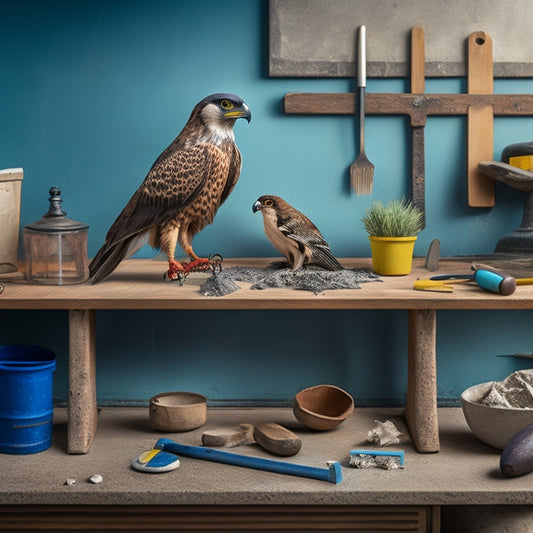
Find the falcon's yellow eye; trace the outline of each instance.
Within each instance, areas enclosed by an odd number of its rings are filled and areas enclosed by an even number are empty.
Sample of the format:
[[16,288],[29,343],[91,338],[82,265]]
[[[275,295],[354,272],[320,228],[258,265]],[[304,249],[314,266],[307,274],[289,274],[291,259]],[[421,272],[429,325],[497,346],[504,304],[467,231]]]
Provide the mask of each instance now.
[[265,200],[264,205],[268,207],[272,206],[273,205],[273,201],[269,199],[267,200]]
[[231,110],[234,106],[234,104],[229,100],[225,99],[220,102],[220,106],[225,110]]

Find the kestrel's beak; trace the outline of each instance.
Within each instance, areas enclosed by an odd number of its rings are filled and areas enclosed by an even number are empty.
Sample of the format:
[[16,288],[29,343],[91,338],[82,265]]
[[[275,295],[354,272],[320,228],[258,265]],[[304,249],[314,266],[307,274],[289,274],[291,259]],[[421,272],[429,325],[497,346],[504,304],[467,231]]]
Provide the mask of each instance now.
[[251,112],[248,106],[244,103],[243,102],[242,107],[242,108],[224,113],[224,117],[229,118],[237,119],[240,118],[245,118],[249,124],[250,120],[251,122]]
[[262,205],[260,201],[259,200],[254,203],[252,209],[254,214],[255,213],[257,212],[257,211],[262,209]]

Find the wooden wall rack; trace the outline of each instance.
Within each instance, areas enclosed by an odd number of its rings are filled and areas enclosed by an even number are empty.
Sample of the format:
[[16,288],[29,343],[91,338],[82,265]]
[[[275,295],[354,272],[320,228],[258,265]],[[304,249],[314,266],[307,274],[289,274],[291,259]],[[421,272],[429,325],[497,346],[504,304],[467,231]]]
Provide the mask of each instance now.
[[[435,94],[419,92],[405,93],[366,93],[365,112],[369,115],[408,115],[413,131],[412,175],[412,188],[413,202],[425,212],[425,178],[423,130],[428,116],[456,116],[463,115],[468,117],[467,152],[468,202],[471,207],[494,207],[494,181],[483,175],[478,168],[479,162],[493,160],[493,130],[492,121],[494,116],[533,116],[533,94],[492,94],[492,40],[486,32],[474,32],[469,38],[468,94]],[[333,115],[358,113],[355,93],[286,93],[283,102],[284,112],[290,114]],[[412,34],[411,86],[416,90],[425,87],[420,72],[420,53],[415,54],[424,35],[420,28],[414,28]]]

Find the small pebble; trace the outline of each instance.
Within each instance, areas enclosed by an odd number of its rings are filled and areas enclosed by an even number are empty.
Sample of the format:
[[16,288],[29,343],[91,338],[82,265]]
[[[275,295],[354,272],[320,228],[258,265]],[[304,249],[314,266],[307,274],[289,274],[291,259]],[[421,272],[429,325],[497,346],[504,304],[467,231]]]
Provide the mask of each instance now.
[[97,474],[96,474],[89,478],[89,481],[93,483],[94,484],[99,484],[103,482],[103,478],[101,475]]
[[70,486],[72,486],[76,484],[76,480],[72,478],[68,478],[65,482],[64,484]]

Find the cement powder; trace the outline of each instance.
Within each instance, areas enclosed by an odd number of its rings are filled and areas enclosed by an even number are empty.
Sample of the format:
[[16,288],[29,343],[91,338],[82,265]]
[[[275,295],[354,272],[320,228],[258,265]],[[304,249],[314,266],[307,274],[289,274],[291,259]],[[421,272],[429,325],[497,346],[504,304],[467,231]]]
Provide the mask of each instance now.
[[529,370],[520,370],[513,373],[503,380],[499,382],[493,382],[488,392],[481,399],[479,403],[486,405],[495,407],[514,408],[533,409],[533,369]]
[[264,268],[252,267],[231,267],[216,273],[202,285],[201,291],[204,296],[224,296],[240,289],[236,282],[251,283],[251,290],[259,290],[269,288],[284,288],[309,291],[318,294],[327,290],[350,289],[357,289],[361,288],[360,284],[373,281],[381,281],[378,275],[370,271],[362,269],[347,269],[339,271],[327,271],[322,269],[310,267],[294,271],[287,268],[280,269],[273,266]]

